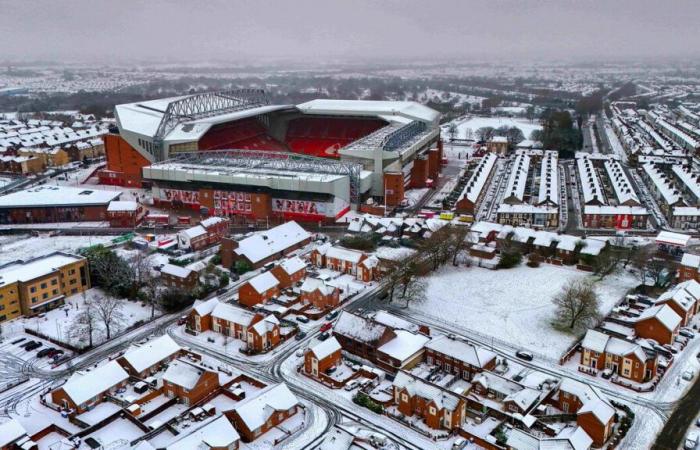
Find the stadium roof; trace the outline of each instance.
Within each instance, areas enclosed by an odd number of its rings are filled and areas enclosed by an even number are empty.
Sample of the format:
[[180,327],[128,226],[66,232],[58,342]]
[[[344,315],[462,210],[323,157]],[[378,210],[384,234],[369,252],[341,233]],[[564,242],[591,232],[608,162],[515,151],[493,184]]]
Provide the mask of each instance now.
[[403,118],[407,118],[437,125],[440,116],[439,112],[421,104],[416,102],[404,101],[382,101],[348,100],[317,99],[298,105],[297,108],[307,114],[332,115],[342,115],[379,116],[389,121],[394,116],[398,116],[397,121],[404,122]]

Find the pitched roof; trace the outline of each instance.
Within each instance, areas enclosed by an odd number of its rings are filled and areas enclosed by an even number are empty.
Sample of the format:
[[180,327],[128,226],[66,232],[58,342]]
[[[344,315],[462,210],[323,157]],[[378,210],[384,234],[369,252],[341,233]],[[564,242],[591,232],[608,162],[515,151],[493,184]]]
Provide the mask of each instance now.
[[274,287],[279,285],[279,281],[270,271],[264,272],[254,277],[248,281],[248,284],[257,292],[261,294]]
[[302,259],[298,257],[291,257],[293,258],[288,258],[282,261],[279,265],[288,275],[291,275],[298,272],[306,267],[306,263]]
[[185,267],[181,267],[173,264],[164,264],[160,271],[162,275],[163,274],[167,274],[179,278],[185,278],[189,276],[192,272],[192,270]]
[[309,349],[316,357],[316,358],[320,360],[341,349],[340,345],[335,337],[328,338],[324,341],[320,341],[313,346],[310,346]]
[[426,349],[431,349],[437,352],[444,354],[468,364],[474,367],[482,368],[492,361],[496,359],[496,354],[490,350],[475,346],[463,341],[449,338],[445,335],[436,337],[425,345]]
[[334,333],[342,335],[362,342],[369,343],[379,340],[386,330],[385,326],[347,311],[342,311],[333,328]]
[[458,407],[460,398],[456,394],[424,381],[404,371],[399,371],[396,376],[392,384],[399,389],[404,389],[412,396],[418,396],[429,401],[434,401],[438,408],[453,411]]
[[249,430],[252,431],[259,429],[276,411],[286,411],[298,404],[299,402],[295,396],[283,382],[278,384],[269,386],[258,392],[258,395],[245,399],[234,407],[233,410],[240,418]]
[[266,231],[261,232],[238,242],[238,246],[234,251],[236,254],[244,256],[254,264],[264,259],[277,253],[281,252],[310,238],[310,234],[306,231],[294,221],[290,221]]
[[223,415],[212,421],[207,422],[180,439],[167,446],[165,450],[187,450],[205,448],[227,448],[240,439],[240,437],[238,433],[226,417]]
[[236,323],[248,327],[255,316],[255,314],[247,310],[229,305],[231,304],[221,303],[217,300],[218,304],[217,303],[211,312],[212,317],[218,318],[230,322]]
[[141,372],[166,359],[174,355],[182,349],[169,335],[165,335],[158,337],[135,349],[125,353],[123,357],[136,372]]
[[99,367],[89,372],[73,374],[67,382],[62,387],[64,391],[71,399],[75,404],[80,405],[93,398],[105,392],[128,379],[128,373],[115,361],[111,361],[106,364]]
[[326,281],[315,278],[306,278],[300,288],[302,292],[310,293],[316,291],[317,289],[320,290],[321,294],[325,296],[331,295],[337,288],[334,286],[327,284]]
[[672,331],[678,327],[682,319],[672,308],[665,304],[657,306],[651,307],[641,313],[636,322],[656,318],[667,330]]
[[430,338],[424,335],[410,332],[402,329],[394,330],[395,334],[395,337],[377,349],[381,352],[401,362],[403,362],[417,353],[424,348],[425,344],[430,341]]
[[0,425],[0,447],[3,447],[12,443],[19,439],[27,434],[25,430],[20,423],[13,419],[10,420],[1,424]]
[[206,371],[206,369],[197,365],[181,360],[175,360],[169,365],[162,378],[163,380],[187,389],[193,389],[197,384],[199,380]]
[[588,384],[566,377],[564,377],[559,387],[560,390],[574,395],[580,400],[582,404],[594,403],[583,411],[592,413],[601,423],[606,424],[612,418],[615,413],[615,409],[610,404],[604,397]]

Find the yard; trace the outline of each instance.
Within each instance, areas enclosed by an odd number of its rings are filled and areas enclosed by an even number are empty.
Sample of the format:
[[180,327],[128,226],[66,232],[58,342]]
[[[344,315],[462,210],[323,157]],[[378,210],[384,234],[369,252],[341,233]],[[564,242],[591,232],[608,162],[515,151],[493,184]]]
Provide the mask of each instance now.
[[20,259],[25,260],[58,251],[74,253],[80,248],[98,244],[104,244],[110,242],[116,236],[49,236],[47,233],[38,237],[33,237],[26,235],[0,236],[0,265]]
[[[418,313],[468,329],[485,338],[493,338],[513,347],[524,348],[556,359],[577,340],[577,336],[555,330],[550,324],[555,314],[552,299],[562,287],[572,281],[591,277],[587,273],[570,268],[544,264],[538,268],[531,268],[523,265],[512,269],[494,271],[478,267],[466,268],[444,267],[428,277],[425,301],[411,305],[409,309]],[[625,273],[607,277],[594,285],[600,300],[601,313],[606,314],[628,291],[639,283],[630,275]]]

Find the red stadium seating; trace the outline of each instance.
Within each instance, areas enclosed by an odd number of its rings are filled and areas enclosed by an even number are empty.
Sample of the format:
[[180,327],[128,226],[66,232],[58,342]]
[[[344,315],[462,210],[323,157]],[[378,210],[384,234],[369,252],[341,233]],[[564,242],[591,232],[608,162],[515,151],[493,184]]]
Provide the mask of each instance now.
[[364,119],[310,117],[293,119],[289,123],[286,138],[286,143],[293,152],[324,157],[339,157],[337,151],[348,144],[373,132],[385,125],[383,121],[376,119]]
[[252,118],[214,126],[199,140],[199,150],[243,149],[274,150],[286,150],[285,144],[279,142],[266,134],[266,130],[264,125],[256,119]]

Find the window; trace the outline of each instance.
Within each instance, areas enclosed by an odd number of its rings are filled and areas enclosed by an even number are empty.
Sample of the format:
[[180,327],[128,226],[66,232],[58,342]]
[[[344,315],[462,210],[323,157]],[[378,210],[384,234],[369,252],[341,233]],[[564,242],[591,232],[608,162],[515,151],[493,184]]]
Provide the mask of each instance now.
[[41,283],[40,287],[41,289],[45,289],[47,287],[47,283],[43,282],[45,283]]
[[58,291],[59,293],[58,289],[53,289],[52,294],[53,295],[58,295]]
[[429,409],[429,413],[432,415],[435,415],[436,414],[436,410],[434,406],[433,408],[432,405]]
[[37,299],[37,297],[32,297],[31,300],[32,303],[36,303]]
[[43,293],[42,295],[42,299],[47,299],[48,297],[48,293]]
[[4,304],[0,304],[0,311],[4,310],[5,309],[5,305]]
[[68,275],[74,275],[75,273],[75,269],[70,269],[68,273],[70,274]]
[[36,291],[36,287],[35,286],[31,286],[30,288],[30,292],[33,293],[37,292]]
[[408,395],[405,393],[404,392],[401,396],[402,401],[407,402],[408,400]]
[[58,280],[54,278],[54,279],[51,280],[51,285],[57,285]]
[[77,280],[75,279],[71,279],[69,282],[70,285],[72,285],[76,284]]

